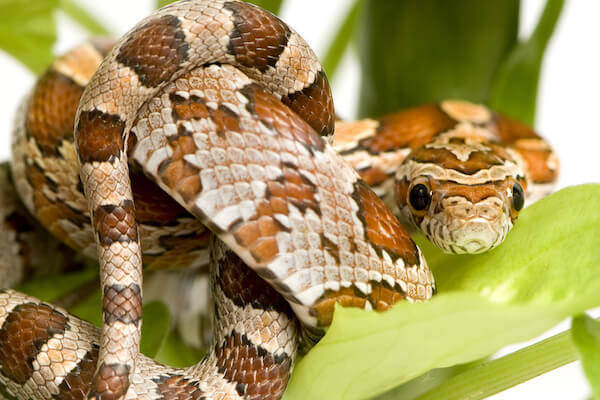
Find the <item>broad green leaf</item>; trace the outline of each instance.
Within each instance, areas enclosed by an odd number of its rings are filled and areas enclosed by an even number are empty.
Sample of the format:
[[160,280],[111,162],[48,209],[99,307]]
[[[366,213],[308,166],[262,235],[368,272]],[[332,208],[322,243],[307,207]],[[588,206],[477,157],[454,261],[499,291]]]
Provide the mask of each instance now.
[[77,288],[93,280],[97,277],[97,269],[88,268],[81,271],[59,275],[53,275],[29,281],[16,288],[17,290],[45,301],[50,302],[54,302]]
[[500,0],[492,1],[470,0],[455,1],[437,0],[404,0],[400,1],[366,1],[356,30],[362,71],[362,76],[359,114],[363,116],[376,116],[402,108],[449,98],[457,98],[480,102],[488,100],[492,80],[499,64],[503,61],[516,42],[518,30],[519,0]]
[[361,0],[354,0],[354,4],[350,8],[348,13],[345,17],[330,44],[322,62],[323,68],[330,80],[332,81],[340,62],[349,45],[355,29],[361,2]]
[[195,364],[202,359],[203,353],[199,349],[186,345],[175,331],[171,331],[155,358],[156,361],[176,368],[184,368]]
[[[283,0],[247,0],[247,2],[254,4],[263,8],[271,12],[276,15],[279,13]],[[176,0],[157,0],[156,7],[159,8],[171,3]]]
[[571,332],[573,341],[580,355],[583,369],[593,391],[595,397],[600,399],[600,321],[595,320],[584,314],[573,319]]
[[513,229],[503,244],[490,252],[475,256],[457,256],[444,254],[421,237],[415,237],[434,273],[439,292],[462,291],[476,292],[495,302],[523,302],[545,304],[585,300],[584,288],[600,288],[600,199],[600,184],[587,184],[561,190],[523,210]]
[[159,301],[152,301],[143,305],[143,314],[142,333],[140,345],[140,352],[151,358],[155,356],[163,345],[170,330],[170,314],[166,305]]
[[500,67],[494,79],[489,104],[493,108],[531,125],[534,123],[539,77],[544,53],[554,30],[564,4],[564,0],[547,0],[546,5],[536,28],[528,40],[518,43]]
[[82,7],[74,0],[60,0],[60,9],[73,20],[87,30],[93,35],[105,36],[110,34],[109,30],[99,21],[95,17]]
[[54,59],[52,48],[56,40],[56,28],[53,13],[58,5],[58,0],[33,1],[25,0],[2,0],[0,4],[0,11],[3,21],[0,25],[0,49],[10,54],[36,74],[42,72]]
[[359,399],[371,397],[403,383],[434,368],[447,367],[472,361],[489,355],[508,344],[533,338],[565,318],[600,304],[600,193],[600,184],[589,184],[562,190],[525,209],[515,227],[503,245],[489,253],[467,257],[443,255],[430,247],[422,247],[437,280],[440,293],[427,303],[419,304],[400,303],[388,312],[379,314],[353,309],[337,308],[329,333],[298,363],[286,394],[286,399],[320,398],[335,399]]

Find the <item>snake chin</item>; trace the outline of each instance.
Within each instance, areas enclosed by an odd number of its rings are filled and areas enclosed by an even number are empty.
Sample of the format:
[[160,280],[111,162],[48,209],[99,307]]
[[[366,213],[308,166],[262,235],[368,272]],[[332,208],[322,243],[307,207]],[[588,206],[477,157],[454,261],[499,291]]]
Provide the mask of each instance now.
[[455,198],[451,197],[441,201],[438,206],[430,208],[439,212],[426,214],[418,226],[425,236],[434,244],[446,253],[455,254],[477,254],[491,250],[502,243],[513,226],[510,214],[510,210],[506,203],[498,197],[491,197],[474,204],[462,197]]

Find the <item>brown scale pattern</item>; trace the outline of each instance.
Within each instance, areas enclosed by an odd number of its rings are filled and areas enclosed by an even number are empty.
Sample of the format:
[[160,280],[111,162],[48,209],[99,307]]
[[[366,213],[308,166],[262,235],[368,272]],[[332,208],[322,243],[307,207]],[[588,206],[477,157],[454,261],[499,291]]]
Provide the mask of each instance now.
[[24,384],[31,376],[34,371],[32,363],[39,351],[42,344],[55,335],[64,333],[68,326],[66,317],[61,313],[44,304],[39,305],[26,303],[17,306],[8,316],[0,329],[0,370],[4,376],[20,384]]
[[125,123],[117,116],[113,115],[109,115],[97,110],[91,111],[83,111],[80,115],[77,129],[76,142],[78,154],[81,163],[96,161],[105,161],[112,162],[114,158],[119,156],[123,147],[123,142],[122,133],[125,127]]
[[437,105],[423,105],[425,106],[416,107],[390,114],[380,118],[380,125],[375,135],[365,140],[361,141],[361,146],[367,149],[374,154],[406,147],[413,148],[424,144],[428,142],[437,134],[452,128],[456,125],[456,122],[441,111]]
[[374,192],[369,189],[364,182],[360,181],[355,185],[355,192],[353,196],[359,206],[358,216],[365,222],[367,239],[379,250],[384,250],[389,253],[392,258],[401,257],[407,264],[414,265],[419,265],[419,256],[416,246],[398,220],[389,209],[379,199]]
[[172,104],[172,116],[174,121],[209,118],[210,114],[210,110],[206,106],[204,99],[196,96],[192,96],[188,99],[180,96],[175,93],[171,93],[169,96]]
[[479,202],[486,198],[497,196],[498,193],[506,193],[516,183],[511,180],[502,180],[479,185],[457,185],[453,182],[443,181],[438,181],[432,178],[429,183],[431,188],[437,192],[444,194],[444,197],[460,196],[465,198],[474,204]]
[[297,113],[312,127],[323,136],[329,136],[333,134],[335,121],[335,112],[329,84],[324,71],[320,70],[313,83],[301,91],[292,93],[286,96],[282,97],[281,101]]
[[116,284],[104,287],[104,294],[102,298],[103,313],[104,317],[104,322],[109,324],[115,321],[119,321],[126,324],[131,323],[137,324],[142,316],[142,300],[140,287],[135,284],[131,286],[126,286]]
[[153,380],[157,385],[158,392],[163,400],[201,400],[205,399],[203,391],[199,388],[197,383],[191,381],[187,378],[177,375],[164,375]]
[[185,40],[185,34],[180,28],[180,21],[176,16],[165,15],[147,23],[132,33],[124,44],[120,47],[116,60],[135,71],[141,83],[147,87],[155,87],[168,80],[186,59],[189,45]]
[[[57,222],[61,220],[67,220],[80,227],[89,222],[89,219],[82,213],[69,207],[65,202],[59,202],[49,199],[44,191],[38,189],[33,192],[33,201],[36,212],[36,217],[46,228],[50,230],[55,237],[64,239],[68,245],[74,247],[75,243],[70,243],[67,232]],[[47,186],[48,182],[42,170],[34,164],[30,164],[26,166],[26,175],[32,187],[37,188],[43,188]]]
[[[495,126],[490,127],[496,131],[503,141],[505,141],[523,157],[527,165],[528,178],[533,182],[540,183],[549,183],[555,181],[558,175],[557,169],[550,168],[548,164],[550,157],[554,158],[555,163],[556,159],[553,154],[551,147],[544,141],[537,134],[532,128],[518,121],[503,115],[495,114],[493,120]],[[535,142],[535,146],[530,145]]]
[[404,293],[397,287],[391,288],[383,282],[371,282],[372,291],[369,293],[368,298],[369,302],[373,305],[373,309],[379,312],[386,311],[393,305],[399,301],[404,299],[405,297]]
[[99,206],[94,213],[94,224],[95,230],[98,234],[98,240],[101,245],[108,246],[115,242],[133,242],[137,241],[138,236],[134,213],[134,205],[132,200],[124,200],[120,205],[109,205]]
[[229,53],[235,56],[237,62],[245,67],[257,69],[262,72],[266,71],[269,67],[275,67],[280,55],[284,51],[291,33],[288,27],[276,17],[270,13],[258,7],[242,2],[225,2],[224,8],[231,11],[234,17],[234,28],[231,34],[228,47]]
[[169,143],[173,152],[171,157],[165,159],[159,166],[159,173],[166,185],[176,190],[186,202],[192,200],[202,189],[202,184],[199,175],[199,169],[188,162],[184,159],[184,155],[195,152],[196,146],[192,136],[187,134],[184,129],[180,129],[180,134],[169,138]]
[[80,361],[76,367],[72,369],[59,386],[59,394],[55,397],[60,400],[84,400],[86,395],[89,390],[91,381],[96,365],[98,357],[98,346],[94,345],[91,351],[88,351],[84,357]]
[[507,142],[525,138],[539,138],[536,132],[529,126],[516,120],[506,116],[498,114],[494,114],[491,126],[489,127],[492,129],[498,134],[502,141],[506,141]]
[[178,218],[194,218],[184,208],[165,192],[157,188],[156,184],[149,179],[142,173],[138,170],[133,171],[130,167],[130,172],[134,202],[135,206],[136,220],[141,224],[145,223],[151,225],[167,225],[174,222]]
[[223,344],[215,349],[218,371],[224,374],[226,379],[237,384],[236,389],[238,393],[246,399],[259,400],[278,399],[283,394],[291,373],[292,361],[287,355],[275,356],[264,349],[251,343],[245,336],[234,331],[225,340]]
[[300,175],[294,168],[284,167],[282,180],[267,182],[268,197],[257,205],[258,217],[254,220],[245,222],[233,228],[233,234],[239,244],[248,248],[257,262],[264,263],[271,261],[278,253],[278,247],[275,236],[277,232],[289,230],[273,219],[273,214],[287,214],[288,210],[286,202],[292,203],[302,211],[308,208],[312,209],[319,215],[319,207],[315,195],[316,190],[314,186]]
[[65,140],[72,141],[76,109],[84,89],[64,75],[63,75],[50,68],[39,80],[32,95],[27,115],[26,128],[28,135],[36,140],[43,155],[48,156],[57,156],[61,141]]
[[523,158],[527,166],[527,173],[528,177],[532,182],[539,183],[549,183],[553,182],[557,179],[558,173],[557,169],[550,168],[548,164],[550,160],[550,157],[553,157],[553,153],[551,149],[530,149],[518,142],[512,145],[513,149],[517,151]]
[[[203,229],[187,235],[169,235],[162,237],[159,241],[160,245],[167,250],[158,257],[154,257],[151,255],[144,255],[144,265],[152,264],[147,266],[153,270],[170,269],[186,269],[193,263],[197,261],[200,252],[206,252],[209,247],[211,233],[202,226],[199,227]],[[202,269],[206,269],[207,265],[201,265]]]
[[335,305],[338,304],[344,307],[364,308],[367,300],[362,293],[354,288],[351,287],[347,288],[342,288],[336,291],[327,291],[316,303],[310,310],[311,315],[317,319],[317,327],[325,327],[330,325],[332,321]]
[[255,308],[263,310],[276,310],[280,312],[284,312],[291,318],[293,318],[293,313],[289,305],[280,294],[275,291],[272,286],[262,279],[251,269],[233,252],[227,251],[225,257],[219,261],[218,279],[217,283],[226,296],[230,299],[238,306],[243,307],[247,304],[251,304]]
[[274,96],[266,92],[259,85],[250,85],[240,91],[249,99],[251,109],[261,120],[276,131],[283,137],[296,140],[304,144],[308,147],[322,151],[324,148],[324,142],[315,132],[321,124],[311,125],[304,115],[300,113],[296,114],[289,109],[299,112],[292,107],[286,107]]
[[233,232],[234,237],[239,244],[250,249],[252,255],[258,261],[264,261],[272,259],[278,251],[278,247],[273,235],[280,231],[287,229],[279,224],[272,218],[274,213],[287,212],[288,208],[286,202],[285,197],[278,197],[272,194],[269,200],[261,200],[257,205],[257,218],[252,221],[248,221],[240,226],[234,227]]
[[358,171],[360,176],[368,185],[372,187],[380,184],[384,182],[391,177],[386,172],[379,168],[375,167],[371,167],[363,171]]
[[102,400],[115,400],[119,399],[129,385],[129,370],[128,366],[121,364],[113,364],[109,365],[101,364],[97,373],[98,378],[92,384],[91,390],[88,398],[96,398]]
[[[414,149],[407,158],[407,160],[414,160],[420,163],[430,163],[435,164],[445,169],[451,169],[471,176],[481,170],[485,170],[495,165],[504,165],[509,160],[513,159],[504,146],[490,143],[485,143],[489,150],[474,151],[470,154],[468,159],[464,161],[460,160],[452,151],[442,148],[430,148],[423,146]],[[464,143],[463,139],[455,138],[457,139],[451,139],[451,143]]]
[[391,288],[383,282],[377,282],[371,281],[369,284],[371,288],[371,293],[365,294],[355,287],[342,288],[335,291],[329,290],[320,298],[310,310],[310,314],[317,319],[317,326],[322,327],[328,327],[332,322],[336,303],[345,307],[359,308],[364,309],[368,301],[374,310],[380,312],[389,309],[392,305],[405,298],[402,290],[397,287]]

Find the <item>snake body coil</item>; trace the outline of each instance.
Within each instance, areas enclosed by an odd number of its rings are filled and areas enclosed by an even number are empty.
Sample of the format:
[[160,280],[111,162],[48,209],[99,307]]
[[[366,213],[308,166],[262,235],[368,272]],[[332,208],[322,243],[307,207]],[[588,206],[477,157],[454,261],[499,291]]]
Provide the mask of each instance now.
[[[100,260],[103,324],[101,331],[51,305],[8,289],[0,293],[0,393],[11,399],[73,398],[214,399],[279,399],[289,379],[302,331],[306,338],[318,337],[331,321],[335,303],[383,312],[399,300],[428,300],[436,288],[422,254],[379,195],[442,249],[455,252],[477,252],[496,246],[505,238],[520,209],[516,186],[529,195],[536,187],[548,188],[556,176],[556,160],[549,146],[528,128],[477,105],[453,101],[412,109],[376,120],[337,124],[332,147],[321,137],[333,134],[334,112],[328,81],[312,51],[292,29],[266,11],[241,1],[191,0],[171,4],[148,17],[115,44],[102,40],[85,43],[57,60],[39,81],[17,120],[12,165],[14,184],[28,211],[67,246]],[[214,335],[207,357],[197,365],[183,370],[162,366],[138,353],[141,320],[142,264],[149,269],[204,268],[209,262],[215,312]],[[21,276],[2,278],[11,285]],[[9,193],[0,200],[15,204]],[[5,211],[4,217],[24,214]]]
[[[48,228],[72,246],[90,252],[90,235],[96,242],[101,271],[103,328],[100,333],[59,309],[7,290],[2,296],[0,378],[6,393],[17,398],[76,395],[109,399],[125,397],[279,398],[290,373],[298,341],[297,318],[312,333],[329,325],[335,303],[382,311],[401,299],[424,300],[432,296],[434,282],[420,252],[393,215],[359,177],[320,136],[332,134],[334,117],[329,85],[313,53],[298,35],[271,14],[241,1],[182,1],[163,8],[143,21],[112,48],[81,94],[80,90],[109,45],[96,42],[78,49],[87,56],[90,68],[79,71],[70,54],[57,61],[28,101],[29,116],[15,142],[14,178],[26,205]],[[212,246],[216,330],[211,354],[199,365],[186,370],[172,370],[153,363],[138,354],[141,314],[141,270],[143,253],[160,269],[175,243],[165,243],[165,229],[187,227],[198,248],[207,243],[206,231],[194,219],[211,229],[237,256],[217,244]],[[74,141],[80,166],[81,183],[65,170],[73,161],[73,143],[69,131],[70,118],[53,112],[79,100]],[[178,205],[160,195],[146,195],[151,182],[161,187]],[[47,343],[59,352],[30,344],[24,338],[34,335],[34,343]],[[196,264],[202,256],[198,250],[185,261]],[[279,294],[266,290],[258,276],[271,284]],[[188,252],[179,250],[170,254],[179,257]],[[22,362],[14,355],[26,355]]]

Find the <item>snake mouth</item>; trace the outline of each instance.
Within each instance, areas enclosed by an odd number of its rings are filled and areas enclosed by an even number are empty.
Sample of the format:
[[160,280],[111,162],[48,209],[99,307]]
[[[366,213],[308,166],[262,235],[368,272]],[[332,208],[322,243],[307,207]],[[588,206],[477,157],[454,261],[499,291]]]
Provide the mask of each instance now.
[[485,252],[491,249],[494,245],[490,245],[488,242],[478,239],[473,239],[461,244],[451,245],[454,254],[477,254]]
[[511,227],[510,219],[506,217],[501,217],[490,221],[484,218],[475,218],[468,220],[455,221],[449,224],[448,235],[444,237],[448,251],[455,254],[479,254],[490,250],[496,247],[502,243]]
[[501,244],[512,227],[511,219],[505,210],[499,208],[487,213],[474,212],[467,216],[449,208],[442,212],[424,218],[420,226],[421,229],[429,239],[433,243],[443,251],[452,254],[478,254],[491,250]]

